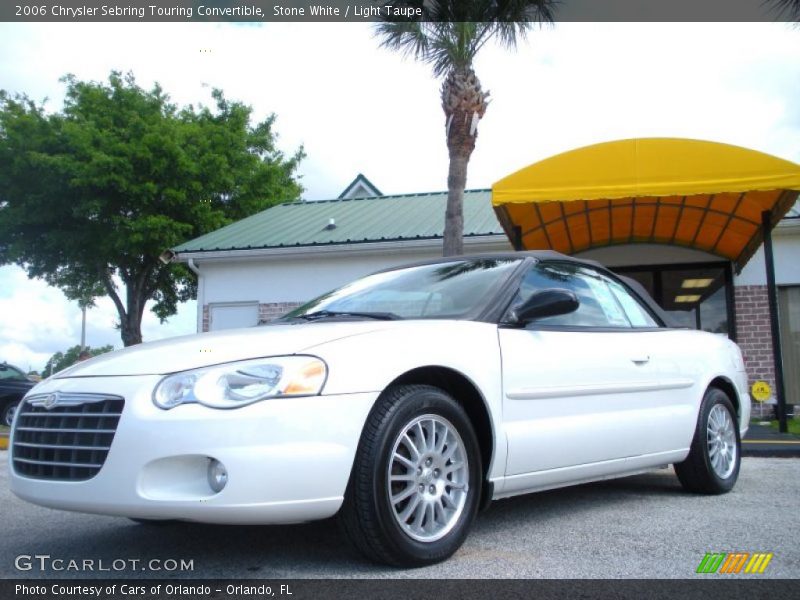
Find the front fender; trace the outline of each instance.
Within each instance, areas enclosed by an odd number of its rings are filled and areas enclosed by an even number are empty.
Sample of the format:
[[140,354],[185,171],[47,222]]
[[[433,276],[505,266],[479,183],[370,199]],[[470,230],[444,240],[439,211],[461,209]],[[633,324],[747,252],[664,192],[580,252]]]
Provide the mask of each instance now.
[[406,323],[404,327],[377,331],[362,335],[336,340],[305,349],[304,351],[322,357],[328,365],[330,372],[322,395],[331,395],[382,391],[399,377],[415,369],[434,366],[446,368],[461,374],[473,383],[482,397],[491,421],[494,443],[489,479],[503,476],[506,454],[506,443],[502,420],[502,391],[501,358],[496,325],[467,321],[415,321]]

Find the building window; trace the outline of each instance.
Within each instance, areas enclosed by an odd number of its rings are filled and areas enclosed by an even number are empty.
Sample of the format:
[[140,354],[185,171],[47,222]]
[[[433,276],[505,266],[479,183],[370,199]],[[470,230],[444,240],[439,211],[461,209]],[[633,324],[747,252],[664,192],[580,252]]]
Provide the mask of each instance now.
[[800,286],[791,286],[778,288],[778,302],[779,322],[786,400],[787,405],[800,405]]
[[668,265],[651,267],[620,267],[613,270],[639,282],[665,311],[669,313],[678,325],[734,337],[732,311],[732,275],[730,267],[727,263],[705,263],[697,264]]

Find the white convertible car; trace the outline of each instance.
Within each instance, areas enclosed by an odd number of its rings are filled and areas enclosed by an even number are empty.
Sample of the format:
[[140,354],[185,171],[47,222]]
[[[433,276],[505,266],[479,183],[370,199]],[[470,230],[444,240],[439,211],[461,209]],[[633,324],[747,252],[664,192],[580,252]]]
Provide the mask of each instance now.
[[443,259],[379,272],[325,295],[264,326],[184,337],[141,345],[83,362],[40,383],[26,396],[13,426],[9,456],[12,490],[23,499],[48,507],[153,521],[175,519],[214,523],[249,524],[292,523],[339,515],[343,528],[358,549],[374,560],[408,567],[447,559],[462,544],[479,508],[498,498],[631,474],[671,464],[688,491],[715,494],[729,492],[738,477],[741,439],[751,412],[744,366],[739,348],[724,336],[670,327],[667,318],[638,285],[593,263],[544,251]]

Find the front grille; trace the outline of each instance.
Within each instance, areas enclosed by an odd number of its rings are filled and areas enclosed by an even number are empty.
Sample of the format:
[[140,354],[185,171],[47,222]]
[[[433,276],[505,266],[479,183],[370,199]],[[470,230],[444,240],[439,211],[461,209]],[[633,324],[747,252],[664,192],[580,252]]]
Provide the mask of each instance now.
[[95,476],[103,465],[111,446],[124,405],[124,398],[97,394],[56,393],[29,397],[19,408],[14,420],[12,440],[12,459],[15,472],[20,475],[38,479],[72,481],[85,481]]

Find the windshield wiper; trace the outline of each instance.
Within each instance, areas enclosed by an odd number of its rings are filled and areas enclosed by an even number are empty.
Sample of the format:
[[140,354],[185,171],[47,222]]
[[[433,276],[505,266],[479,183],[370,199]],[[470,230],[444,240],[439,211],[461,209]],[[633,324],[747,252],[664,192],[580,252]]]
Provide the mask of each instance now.
[[315,312],[299,315],[295,318],[311,321],[327,318],[342,317],[357,317],[368,318],[378,320],[400,320],[400,316],[390,312],[366,312],[344,311],[339,311],[321,310]]

